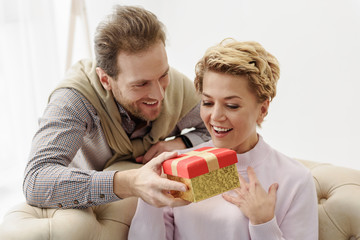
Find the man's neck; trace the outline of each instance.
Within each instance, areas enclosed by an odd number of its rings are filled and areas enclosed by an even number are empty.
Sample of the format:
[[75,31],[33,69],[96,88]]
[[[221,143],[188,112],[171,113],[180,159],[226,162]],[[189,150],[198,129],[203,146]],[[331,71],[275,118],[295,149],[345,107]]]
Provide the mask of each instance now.
[[134,121],[135,125],[135,131],[144,127],[148,124],[148,122],[142,119],[136,117],[129,113],[128,113],[131,119]]

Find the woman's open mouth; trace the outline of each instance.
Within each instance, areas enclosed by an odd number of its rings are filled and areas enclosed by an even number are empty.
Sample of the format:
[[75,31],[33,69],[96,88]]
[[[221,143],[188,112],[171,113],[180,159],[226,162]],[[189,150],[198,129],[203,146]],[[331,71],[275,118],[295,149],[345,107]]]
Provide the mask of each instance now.
[[225,128],[211,125],[215,133],[220,134],[226,134],[230,132],[230,131],[234,129],[232,128]]

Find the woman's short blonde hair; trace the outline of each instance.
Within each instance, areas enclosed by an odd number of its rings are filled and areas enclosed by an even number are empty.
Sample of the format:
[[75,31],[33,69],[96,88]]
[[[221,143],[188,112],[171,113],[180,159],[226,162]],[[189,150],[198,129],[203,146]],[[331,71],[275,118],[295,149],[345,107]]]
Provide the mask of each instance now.
[[203,90],[203,78],[206,71],[212,71],[239,76],[247,76],[250,90],[256,94],[259,102],[263,102],[267,100],[271,101],[276,96],[276,85],[280,75],[279,63],[275,57],[264,49],[259,43],[250,41],[244,42],[239,42],[232,39],[225,39],[219,44],[209,48],[197,64],[195,69],[196,75],[194,82],[197,91],[201,93]]

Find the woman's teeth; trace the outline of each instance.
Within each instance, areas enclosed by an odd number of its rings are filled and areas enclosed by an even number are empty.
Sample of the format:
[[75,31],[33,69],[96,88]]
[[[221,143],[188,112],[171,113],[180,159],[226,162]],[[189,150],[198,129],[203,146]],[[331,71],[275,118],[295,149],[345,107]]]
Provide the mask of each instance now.
[[214,126],[213,127],[213,128],[216,132],[221,133],[227,132],[233,129],[231,128],[222,128]]

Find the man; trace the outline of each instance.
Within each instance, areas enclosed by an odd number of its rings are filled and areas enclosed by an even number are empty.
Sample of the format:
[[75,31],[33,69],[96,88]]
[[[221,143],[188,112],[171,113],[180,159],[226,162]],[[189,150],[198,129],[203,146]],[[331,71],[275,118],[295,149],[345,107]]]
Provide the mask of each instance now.
[[[155,206],[180,206],[188,203],[165,193],[170,190],[185,191],[186,185],[160,177],[162,161],[177,155],[173,153],[160,153],[193,146],[209,139],[209,135],[199,116],[199,97],[196,93],[192,82],[183,75],[169,67],[165,47],[165,35],[163,27],[154,14],[141,8],[118,6],[110,16],[98,26],[95,38],[96,63],[90,60],[83,60],[74,65],[68,72],[65,78],[51,95],[43,116],[39,122],[39,129],[34,137],[29,161],[26,168],[24,182],[24,191],[28,204],[49,208],[80,208],[103,204],[132,196],[136,196]],[[147,163],[142,168],[123,171],[101,171],[115,161],[133,161]],[[186,128],[196,128],[184,136],[179,134]],[[173,140],[163,141],[170,136],[176,136]]]

